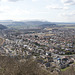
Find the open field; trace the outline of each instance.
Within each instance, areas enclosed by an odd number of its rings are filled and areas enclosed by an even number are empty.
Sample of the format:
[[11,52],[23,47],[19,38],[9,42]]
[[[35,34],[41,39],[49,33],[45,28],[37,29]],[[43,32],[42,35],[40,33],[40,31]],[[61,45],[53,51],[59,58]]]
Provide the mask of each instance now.
[[45,30],[52,30],[54,28],[45,28]]
[[75,29],[75,26],[66,26],[68,27],[64,27],[64,28]]
[[37,35],[42,37],[43,36],[51,36],[55,34],[44,33],[40,34],[42,33],[35,33],[31,35]]

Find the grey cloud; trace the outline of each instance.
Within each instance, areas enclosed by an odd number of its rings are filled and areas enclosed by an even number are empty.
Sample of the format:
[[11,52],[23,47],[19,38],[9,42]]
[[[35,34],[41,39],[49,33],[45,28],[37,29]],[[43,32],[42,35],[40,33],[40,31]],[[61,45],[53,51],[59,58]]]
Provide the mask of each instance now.
[[[13,2],[22,1],[24,0],[8,0],[6,1]],[[3,0],[0,0],[1,1]]]
[[75,11],[73,12],[65,13],[59,14],[62,16],[73,17],[75,16]]
[[21,0],[7,0],[13,2],[19,1],[23,1]]
[[72,0],[66,0],[65,3],[71,3],[75,1]]
[[64,4],[67,5],[75,5],[75,0],[63,0]]
[[4,13],[4,11],[0,11],[0,13]]
[[75,5],[75,2],[68,2],[70,3],[66,3],[66,5]]

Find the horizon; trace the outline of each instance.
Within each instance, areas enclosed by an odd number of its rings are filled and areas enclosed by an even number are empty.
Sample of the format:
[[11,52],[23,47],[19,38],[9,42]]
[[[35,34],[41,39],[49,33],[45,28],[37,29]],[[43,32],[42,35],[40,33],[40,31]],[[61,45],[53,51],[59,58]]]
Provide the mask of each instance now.
[[31,22],[35,21],[46,22],[57,23],[75,23],[75,22],[60,22],[56,21],[58,22],[54,21],[53,22],[46,20],[35,20],[37,19],[33,20],[10,20],[6,19],[8,20],[0,20],[0,22],[8,22],[6,21],[11,22],[26,22],[33,21]]
[[23,0],[0,0],[0,20],[12,20],[16,21],[29,20],[39,20],[43,21],[56,22],[75,22],[75,0],[58,0],[58,3],[57,0],[40,0],[42,1],[38,0],[27,0],[29,1]]

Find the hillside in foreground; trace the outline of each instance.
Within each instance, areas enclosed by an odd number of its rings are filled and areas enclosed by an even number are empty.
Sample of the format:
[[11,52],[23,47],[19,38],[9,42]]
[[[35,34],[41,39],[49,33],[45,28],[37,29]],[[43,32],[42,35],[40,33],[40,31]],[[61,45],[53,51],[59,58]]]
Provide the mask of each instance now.
[[36,62],[31,60],[30,58],[29,60],[25,62],[26,61],[21,61],[16,58],[12,58],[3,56],[0,56],[0,75],[75,75],[75,67],[71,67],[65,71],[63,71],[57,74],[57,72],[51,73],[47,71],[44,69],[40,68]]
[[31,60],[29,60],[26,62],[18,62],[20,61],[15,58],[13,58],[2,56],[0,56],[0,75],[53,75],[51,74],[50,74],[44,70],[43,70],[39,67],[38,67],[37,63]]

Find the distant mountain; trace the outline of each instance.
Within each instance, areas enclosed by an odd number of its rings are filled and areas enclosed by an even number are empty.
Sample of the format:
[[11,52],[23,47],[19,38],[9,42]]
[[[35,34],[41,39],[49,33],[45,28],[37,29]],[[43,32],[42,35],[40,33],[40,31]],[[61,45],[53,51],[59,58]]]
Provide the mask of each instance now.
[[25,24],[32,25],[39,25],[46,24],[50,24],[52,22],[44,21],[28,21],[24,23],[27,23]]
[[45,24],[39,26],[42,28],[51,27],[55,27],[56,25],[57,24],[49,23],[51,24]]
[[26,29],[35,28],[41,28],[39,27],[44,28],[46,26],[47,27],[48,26],[52,26],[56,24],[46,21],[18,21],[6,20],[0,20],[0,24],[2,24],[8,27],[9,28],[21,28],[22,30],[22,28]]
[[0,30],[7,29],[7,27],[1,24],[0,25]]
[[51,23],[60,24],[75,24],[75,22],[53,22]]
[[20,21],[6,20],[0,20],[0,24],[1,24],[9,28],[13,28],[22,29],[29,29],[33,28],[31,29],[36,28],[42,28],[49,27],[53,27],[57,26],[55,27],[60,26],[65,26],[74,25],[75,27],[75,23],[73,22],[74,23],[66,22],[55,22],[41,21],[35,21],[37,20],[33,21]]
[[69,23],[71,22],[54,22],[42,21],[35,21],[37,20],[33,21],[19,21],[7,20],[0,20],[0,24],[6,25],[10,26],[8,25],[15,25],[13,26],[18,25],[25,25],[23,26],[28,25],[36,25],[37,27],[37,25],[50,24],[66,24],[64,25],[71,24],[75,24],[75,22]]
[[15,21],[12,20],[0,20],[0,24],[2,24],[6,26],[6,25],[13,24],[11,23]]
[[0,20],[0,22],[13,22],[13,20]]
[[38,28],[42,27],[43,29],[43,25],[45,27],[46,26],[50,26],[48,25],[52,26],[56,24],[46,21],[18,21],[6,20],[3,21],[2,19],[0,22],[0,24],[2,24],[10,28],[22,28],[20,29],[24,28],[28,29],[29,28]]

